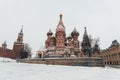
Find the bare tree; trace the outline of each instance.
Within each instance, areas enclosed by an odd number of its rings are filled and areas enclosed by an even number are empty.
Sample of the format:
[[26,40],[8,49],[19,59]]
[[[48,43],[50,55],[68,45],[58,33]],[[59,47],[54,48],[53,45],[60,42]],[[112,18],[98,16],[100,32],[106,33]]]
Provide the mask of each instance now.
[[29,44],[25,43],[23,49],[21,49],[20,54],[20,58],[23,58],[21,59],[26,58],[30,58],[32,54],[31,50],[32,52],[32,50]]

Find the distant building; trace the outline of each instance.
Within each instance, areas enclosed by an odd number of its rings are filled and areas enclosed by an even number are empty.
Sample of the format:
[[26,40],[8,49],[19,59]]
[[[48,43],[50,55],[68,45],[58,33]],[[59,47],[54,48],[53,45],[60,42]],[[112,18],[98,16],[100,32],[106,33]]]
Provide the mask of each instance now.
[[93,56],[96,57],[100,57],[104,59],[104,63],[107,65],[120,65],[120,45],[117,40],[114,40],[109,48],[105,50],[101,50],[103,51],[93,53],[92,57]]
[[59,56],[57,55],[64,57],[62,56],[67,57],[71,57],[69,56],[73,55],[77,57],[80,57],[82,54],[80,47],[80,43],[78,39],[79,35],[79,33],[76,29],[75,27],[74,29],[68,37],[66,37],[66,33],[64,23],[63,25],[62,16],[64,15],[60,14],[60,17],[59,22],[56,29],[55,35],[52,34],[54,33],[50,30],[48,31],[47,36],[47,40],[45,42],[46,50],[44,54],[45,57],[46,55],[53,56]]
[[2,47],[0,47],[0,57],[5,57],[14,59],[18,58],[20,54],[20,50],[22,49],[24,45],[23,44],[23,29],[21,29],[20,33],[18,35],[17,41],[14,43],[13,48],[14,49],[8,49],[7,46],[6,40],[2,45]]

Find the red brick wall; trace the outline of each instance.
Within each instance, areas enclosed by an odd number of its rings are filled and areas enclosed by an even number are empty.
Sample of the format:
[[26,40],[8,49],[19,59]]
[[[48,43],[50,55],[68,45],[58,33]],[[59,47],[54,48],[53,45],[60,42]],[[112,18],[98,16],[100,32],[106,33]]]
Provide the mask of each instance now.
[[0,57],[5,57],[14,59],[15,58],[15,54],[13,50],[0,48]]
[[5,48],[7,49],[2,49],[4,48],[0,47],[0,57],[5,57],[15,59],[19,57],[19,53],[20,51],[23,47],[23,45],[14,45],[13,48],[13,50],[9,49]]
[[20,51],[23,47],[23,45],[21,44],[14,44],[13,49],[13,50],[15,54],[15,58],[18,58],[20,53]]

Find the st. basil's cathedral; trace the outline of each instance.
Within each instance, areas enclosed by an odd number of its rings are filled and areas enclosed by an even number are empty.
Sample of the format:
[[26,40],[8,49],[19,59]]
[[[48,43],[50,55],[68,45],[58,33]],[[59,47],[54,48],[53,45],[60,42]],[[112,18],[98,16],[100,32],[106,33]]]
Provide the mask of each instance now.
[[[65,27],[62,20],[63,15],[61,14],[59,16],[60,18],[59,19],[58,26],[57,24],[55,35],[53,33],[51,30],[51,28],[47,33],[47,40],[45,42],[46,51],[44,52],[44,56],[51,56],[51,55],[53,56],[58,55],[64,57],[70,57],[72,56],[81,57],[83,54],[80,47],[80,41],[78,40],[79,34],[79,33],[76,28],[74,28],[70,35],[66,37],[66,34]],[[85,27],[85,32],[84,36],[87,36],[86,28]]]

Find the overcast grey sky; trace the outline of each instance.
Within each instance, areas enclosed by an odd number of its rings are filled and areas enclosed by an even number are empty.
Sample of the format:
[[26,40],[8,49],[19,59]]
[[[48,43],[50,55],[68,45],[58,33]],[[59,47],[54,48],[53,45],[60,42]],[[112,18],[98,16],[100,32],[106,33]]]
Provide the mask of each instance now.
[[63,21],[66,28],[66,32],[68,36],[72,31],[75,25],[80,34],[79,39],[81,42],[83,35],[84,31],[84,27],[87,27],[88,34],[92,35],[93,38],[99,37],[100,39],[100,47],[103,49],[109,47],[114,39],[118,39],[116,40],[120,41],[120,0],[0,0],[0,44],[2,44],[6,39],[8,46],[8,48],[12,48],[13,46],[14,41],[16,41],[18,34],[21,28],[21,25],[24,25],[24,41],[25,43],[29,43],[32,48],[34,54],[39,48],[40,48],[41,44],[45,42],[46,38],[46,34],[50,28],[55,34],[55,30],[59,20],[59,14],[62,13],[63,15]]

